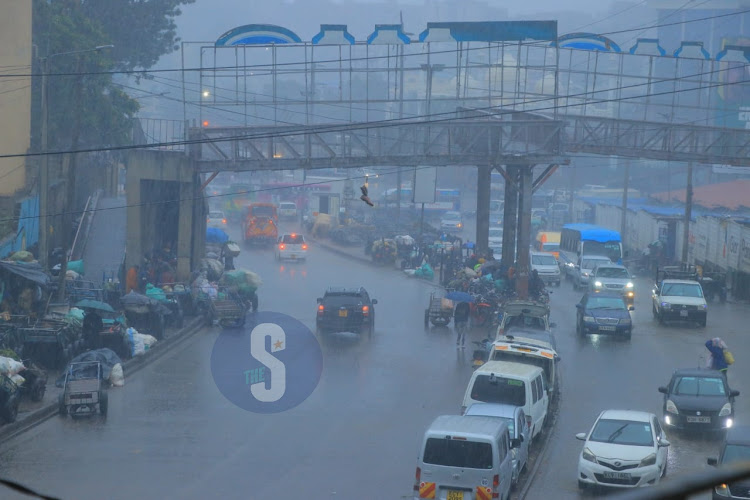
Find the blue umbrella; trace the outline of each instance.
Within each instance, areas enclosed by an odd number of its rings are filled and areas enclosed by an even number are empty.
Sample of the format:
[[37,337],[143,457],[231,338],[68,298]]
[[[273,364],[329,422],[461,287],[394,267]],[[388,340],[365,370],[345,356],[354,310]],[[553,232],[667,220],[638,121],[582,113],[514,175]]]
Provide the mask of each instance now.
[[229,240],[229,236],[222,229],[218,228],[207,228],[206,237],[206,242],[211,243],[224,243]]
[[471,303],[475,302],[474,298],[468,293],[460,291],[453,291],[446,294],[445,298],[452,301],[457,302],[464,302]]

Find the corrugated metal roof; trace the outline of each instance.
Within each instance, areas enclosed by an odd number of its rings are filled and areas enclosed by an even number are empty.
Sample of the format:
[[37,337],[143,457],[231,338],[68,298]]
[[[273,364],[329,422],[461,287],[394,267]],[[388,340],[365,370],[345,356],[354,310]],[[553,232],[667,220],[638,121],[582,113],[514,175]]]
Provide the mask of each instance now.
[[[668,217],[676,217],[684,215],[684,206],[675,206],[656,205],[652,203],[647,202],[651,201],[646,198],[639,198],[634,200],[628,200],[628,211],[637,211],[642,210],[653,215]],[[610,198],[577,198],[580,200],[593,205],[600,204],[611,206],[621,206],[621,200],[617,200]],[[692,219],[702,216],[712,216],[719,217],[727,215],[725,211],[716,211],[708,210],[698,207],[694,207],[692,211]]]
[[[735,210],[750,209],[750,179],[742,179],[729,182],[719,183],[702,186],[694,187],[693,192],[693,204],[708,208],[722,208],[735,211]],[[686,198],[686,191],[682,189],[653,194],[653,198],[663,201],[676,200],[684,203]]]

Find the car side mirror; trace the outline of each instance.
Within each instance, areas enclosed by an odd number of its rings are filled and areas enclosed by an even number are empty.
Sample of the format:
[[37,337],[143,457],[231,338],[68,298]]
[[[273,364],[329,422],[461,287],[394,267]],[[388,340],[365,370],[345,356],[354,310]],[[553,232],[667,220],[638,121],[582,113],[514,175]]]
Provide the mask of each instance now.
[[555,362],[559,362],[561,359],[559,355],[555,354],[554,356],[554,360]]
[[519,438],[514,438],[510,440],[510,445],[511,449],[518,448],[519,448],[521,443],[521,439]]
[[672,444],[669,441],[665,439],[662,439],[658,441],[658,446],[661,447],[668,447]]
[[575,435],[576,439],[583,441],[585,441],[587,437],[587,434],[585,433],[579,433]]
[[322,303],[323,302],[323,298],[318,298],[316,299],[318,304]]
[[577,264],[574,266],[576,270],[580,270],[580,265]]
[[579,309],[583,308],[583,305],[581,303],[577,303],[576,306],[577,309]]
[[557,326],[557,324],[553,322],[554,323],[550,323],[550,328],[556,328]]
[[668,392],[667,388],[662,386],[658,388],[658,392],[665,394],[669,393]]
[[635,310],[634,306],[629,306],[628,309],[629,311],[633,311]]
[[718,466],[718,458],[716,457],[707,457],[707,464],[711,466]]
[[377,305],[378,304],[378,300],[376,299],[372,299],[371,302],[373,305]]
[[740,391],[736,390],[732,390],[730,393],[730,397],[736,397],[740,395]]

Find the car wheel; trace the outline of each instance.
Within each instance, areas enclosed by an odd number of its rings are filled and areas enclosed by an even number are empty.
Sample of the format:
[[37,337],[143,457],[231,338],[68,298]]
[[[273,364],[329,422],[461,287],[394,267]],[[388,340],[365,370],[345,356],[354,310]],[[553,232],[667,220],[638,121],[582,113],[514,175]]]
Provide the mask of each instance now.
[[58,412],[59,416],[64,417],[68,416],[67,415],[67,408],[65,404],[64,395],[65,394],[59,394],[58,399]]
[[659,318],[658,317],[658,313],[655,305],[652,302],[652,314],[655,319]]
[[424,327],[427,328],[429,327],[429,309],[426,309],[424,315]]
[[576,291],[577,291],[579,287],[578,284],[578,280],[576,279],[574,279],[573,284],[573,290]]
[[660,476],[662,478],[664,478],[666,475],[668,467],[668,456],[667,454]]
[[108,413],[108,393],[101,390],[100,395],[100,400],[99,407],[100,413],[102,417],[106,417]]
[[707,317],[705,317],[699,322],[699,326],[703,328],[705,328],[707,323]]
[[583,328],[579,318],[576,323],[576,332],[578,335],[583,336],[584,334]]
[[583,481],[579,480],[578,481],[578,488],[583,491],[587,489],[589,485]]
[[661,325],[664,325],[665,323],[664,316],[663,312],[659,311],[657,314],[658,323]]
[[632,328],[628,330],[627,330],[624,336],[625,339],[630,340],[632,336]]

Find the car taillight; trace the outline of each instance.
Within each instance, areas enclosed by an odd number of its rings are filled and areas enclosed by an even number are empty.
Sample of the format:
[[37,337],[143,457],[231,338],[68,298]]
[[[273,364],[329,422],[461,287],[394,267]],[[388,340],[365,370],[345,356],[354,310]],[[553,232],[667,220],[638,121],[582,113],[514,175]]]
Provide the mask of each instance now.
[[419,491],[420,482],[421,478],[421,469],[422,468],[418,467],[416,469],[415,478],[414,491]]
[[279,245],[279,249],[282,250],[286,249],[285,248],[285,243],[284,245],[283,243]]
[[498,475],[494,475],[493,480],[493,489],[492,498],[498,498],[499,494],[497,492],[498,487],[499,489],[500,481],[500,476]]
[[227,223],[227,219],[222,219],[222,223],[225,224]]
[[362,307],[362,311],[363,315],[368,315],[369,313],[369,306],[366,306],[366,305]]
[[308,248],[307,244],[303,244],[302,246],[302,250],[307,250]]
[[526,421],[528,429],[531,429],[532,420],[531,416],[527,415],[526,416]]
[[323,314],[325,309],[324,304],[323,306],[322,304],[318,306],[318,314],[321,315]]

